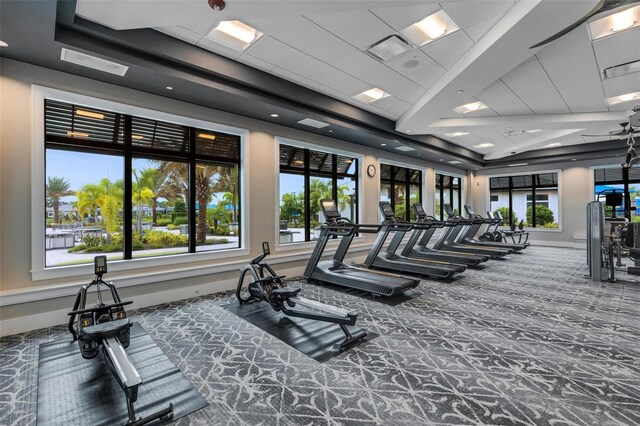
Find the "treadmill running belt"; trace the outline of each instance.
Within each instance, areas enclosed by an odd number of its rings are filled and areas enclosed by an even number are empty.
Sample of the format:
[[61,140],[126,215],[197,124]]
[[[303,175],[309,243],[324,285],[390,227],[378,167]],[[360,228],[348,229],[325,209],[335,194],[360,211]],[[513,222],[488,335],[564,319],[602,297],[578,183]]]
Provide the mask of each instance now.
[[[274,310],[267,302],[256,302],[240,305],[237,302],[221,306],[225,309],[268,333],[320,363],[323,363],[342,353],[339,348],[345,337],[338,324],[308,319],[287,316]],[[367,331],[367,336],[349,347],[354,347],[365,341],[373,340],[378,334]],[[362,328],[355,326],[348,326],[349,330],[354,333]]]
[[[87,360],[82,358],[77,343],[69,340],[41,343],[39,350],[37,412],[37,426],[65,424],[72,425],[118,425],[127,420],[127,407],[124,393],[104,362],[102,354]],[[138,400],[135,404],[136,413],[138,417],[160,410],[172,403],[174,408],[172,421],[209,405],[206,401],[175,365],[169,359],[151,338],[140,324],[132,323],[130,346],[125,350],[144,381],[139,388]]]

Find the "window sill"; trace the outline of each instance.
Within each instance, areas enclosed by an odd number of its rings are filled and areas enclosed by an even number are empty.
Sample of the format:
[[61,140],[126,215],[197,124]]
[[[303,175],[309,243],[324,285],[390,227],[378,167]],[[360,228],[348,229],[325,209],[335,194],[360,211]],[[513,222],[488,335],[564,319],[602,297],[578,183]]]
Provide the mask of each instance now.
[[524,227],[524,231],[528,232],[537,233],[546,233],[544,232],[551,233],[562,233],[564,229],[560,228],[530,228]]
[[[280,243],[276,244],[276,252],[285,252],[297,250],[312,249],[316,246],[317,240],[315,241],[309,241],[289,243]],[[326,249],[335,249],[339,245],[340,239],[332,240],[327,242]],[[361,245],[364,241],[364,236],[354,237],[353,242],[356,246]]]
[[[249,256],[250,252],[250,248],[238,248],[216,251],[178,254],[137,259],[125,260],[115,260],[109,262],[109,272],[115,272],[128,271],[137,269],[158,267],[161,268],[171,265],[183,264],[187,262],[196,262]],[[43,269],[32,269],[31,274],[33,281],[81,276],[91,276],[94,271],[92,263],[80,265],[52,267]]]

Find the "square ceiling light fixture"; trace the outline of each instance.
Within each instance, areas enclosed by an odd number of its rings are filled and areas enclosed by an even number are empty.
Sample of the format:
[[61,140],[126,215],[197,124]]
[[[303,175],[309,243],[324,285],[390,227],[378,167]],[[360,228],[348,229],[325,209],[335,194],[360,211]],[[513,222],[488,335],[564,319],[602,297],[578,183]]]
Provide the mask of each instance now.
[[208,39],[226,46],[235,50],[242,51],[252,44],[263,35],[263,33],[248,25],[238,20],[232,21],[222,21],[205,37]]
[[365,103],[370,103],[384,98],[390,96],[389,93],[385,92],[381,89],[375,87],[359,94],[354,96],[354,99],[358,100]]
[[400,31],[403,36],[416,46],[421,47],[435,40],[459,30],[459,28],[453,20],[443,9],[419,21]]
[[470,112],[476,111],[488,108],[488,106],[483,103],[479,101],[467,104],[454,108],[454,111],[460,114],[466,114]]
[[640,6],[635,6],[594,21],[589,23],[589,29],[591,33],[592,40],[596,40],[600,38],[614,34],[621,31],[636,27],[640,24]]
[[612,97],[606,99],[608,105],[613,105],[626,102],[633,101],[639,99],[640,99],[640,92],[634,92]]
[[413,49],[414,47],[397,35],[391,35],[374,44],[366,50],[370,55],[379,60],[383,61],[387,61],[408,51]]

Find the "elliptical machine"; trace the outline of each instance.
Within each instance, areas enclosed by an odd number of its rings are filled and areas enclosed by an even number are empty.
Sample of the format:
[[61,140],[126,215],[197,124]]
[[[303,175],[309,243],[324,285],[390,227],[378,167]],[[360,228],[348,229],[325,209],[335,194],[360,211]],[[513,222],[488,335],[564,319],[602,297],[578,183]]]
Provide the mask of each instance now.
[[[353,311],[349,311],[314,301],[298,297],[301,287],[293,288],[288,286],[284,276],[278,275],[264,260],[270,253],[269,242],[262,242],[263,253],[257,256],[248,264],[241,271],[236,291],[236,297],[241,305],[254,301],[266,301],[275,310],[289,316],[328,322],[338,324],[346,336],[345,340],[340,345],[341,350],[353,343],[365,337],[367,333],[361,329],[352,334],[346,326],[355,326],[358,313]],[[249,296],[242,296],[242,288],[245,277],[250,271],[252,278],[247,288]],[[293,309],[297,306],[305,309]]]
[[[132,325],[126,314],[124,307],[133,301],[122,302],[113,283],[107,283],[102,278],[107,272],[107,256],[95,256],[94,261],[95,279],[89,284],[81,287],[77,294],[72,311],[68,313],[70,317],[68,327],[74,341],[78,341],[79,348],[83,358],[88,359],[96,357],[102,348],[105,363],[112,373],[125,394],[128,413],[128,420],[122,424],[129,426],[136,426],[143,425],[155,420],[167,420],[173,417],[173,406],[170,402],[168,407],[144,417],[136,418],[134,405],[138,396],[138,388],[143,380],[125,352],[130,342],[130,329]],[[97,297],[97,302],[95,306],[87,308],[87,292],[92,285],[96,285]],[[113,300],[113,304],[105,304],[102,298],[101,285],[108,287]]]

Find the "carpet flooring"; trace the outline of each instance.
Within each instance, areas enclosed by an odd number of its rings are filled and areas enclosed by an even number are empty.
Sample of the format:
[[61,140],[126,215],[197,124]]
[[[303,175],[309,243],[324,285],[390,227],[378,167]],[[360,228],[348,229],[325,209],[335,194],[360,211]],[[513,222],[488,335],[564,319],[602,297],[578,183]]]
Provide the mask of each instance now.
[[[360,311],[358,325],[380,336],[321,364],[220,307],[236,301],[231,293],[217,294],[131,311],[132,320],[138,321],[205,398],[209,406],[175,422],[180,425],[294,425],[385,425],[640,425],[640,283],[627,281],[640,278],[619,274],[620,283],[595,283],[586,279],[585,250],[531,246],[523,255],[512,255],[509,261],[490,261],[483,270],[469,269],[454,282],[423,280],[417,291],[419,295],[396,306],[311,284],[302,284],[304,297]],[[36,421],[38,346],[41,342],[70,338],[62,325],[0,339],[0,425],[33,425]]]

